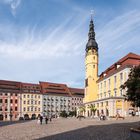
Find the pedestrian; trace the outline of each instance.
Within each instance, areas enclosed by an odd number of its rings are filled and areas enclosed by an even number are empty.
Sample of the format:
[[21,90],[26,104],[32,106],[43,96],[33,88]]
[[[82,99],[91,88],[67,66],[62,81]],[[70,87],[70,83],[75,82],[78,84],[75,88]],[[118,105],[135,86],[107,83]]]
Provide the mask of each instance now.
[[48,117],[46,115],[45,120],[46,125],[48,122]]
[[51,123],[52,120],[52,116],[51,115],[49,119]]
[[42,125],[43,118],[41,114],[40,117],[40,124]]
[[116,120],[118,120],[120,118],[120,114],[117,112],[116,116]]
[[135,114],[134,111],[132,111],[132,115],[134,118]]

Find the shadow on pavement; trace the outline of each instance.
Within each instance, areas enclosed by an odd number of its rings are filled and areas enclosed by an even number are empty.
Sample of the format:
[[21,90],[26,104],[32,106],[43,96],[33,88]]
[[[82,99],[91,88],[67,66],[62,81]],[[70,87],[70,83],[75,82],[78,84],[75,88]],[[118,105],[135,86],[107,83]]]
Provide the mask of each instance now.
[[7,125],[11,125],[19,123],[25,123],[30,121],[32,120],[22,120],[18,121],[0,121],[0,127],[7,126]]
[[66,132],[62,132],[62,133],[50,136],[44,137],[35,140],[132,140],[130,134],[130,128],[133,127],[137,127],[139,126],[139,122],[133,122],[135,123],[130,122],[132,123],[119,123],[115,124],[99,125],[93,125],[83,128],[70,131]]

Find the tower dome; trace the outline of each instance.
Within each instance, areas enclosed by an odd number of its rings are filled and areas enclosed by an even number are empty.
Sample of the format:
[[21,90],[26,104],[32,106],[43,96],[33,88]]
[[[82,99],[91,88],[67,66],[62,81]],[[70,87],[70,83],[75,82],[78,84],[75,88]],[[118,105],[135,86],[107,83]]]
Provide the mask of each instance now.
[[98,45],[95,39],[94,25],[93,22],[92,17],[91,19],[89,27],[89,31],[88,36],[89,37],[88,41],[86,45],[86,52],[88,52],[88,50],[93,49],[98,50]]

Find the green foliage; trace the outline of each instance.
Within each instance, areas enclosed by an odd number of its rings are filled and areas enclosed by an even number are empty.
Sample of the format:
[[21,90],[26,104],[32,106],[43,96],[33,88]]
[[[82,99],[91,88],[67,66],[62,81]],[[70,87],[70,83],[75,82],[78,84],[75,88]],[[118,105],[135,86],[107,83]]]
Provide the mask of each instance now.
[[74,111],[70,111],[69,113],[69,117],[70,115],[72,117],[77,115],[77,111],[75,109]]
[[60,117],[68,118],[67,117],[68,115],[66,111],[64,109],[62,112],[61,110]]
[[121,85],[122,90],[123,89],[126,89],[126,95],[124,95],[126,99],[126,100],[131,101],[132,105],[138,107],[140,107],[140,64],[139,66],[132,68],[130,72],[128,80],[123,84],[125,85]]
[[80,105],[79,110],[81,113],[86,111],[85,106],[81,106]]
[[95,105],[92,104],[89,106],[88,107],[93,114],[95,114],[96,110],[97,110],[95,106]]

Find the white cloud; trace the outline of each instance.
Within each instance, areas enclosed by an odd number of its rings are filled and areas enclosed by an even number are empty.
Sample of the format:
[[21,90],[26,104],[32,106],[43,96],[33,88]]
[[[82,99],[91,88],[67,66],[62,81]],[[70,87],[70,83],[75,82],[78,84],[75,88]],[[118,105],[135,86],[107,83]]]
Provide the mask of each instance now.
[[[82,87],[84,83],[84,52],[86,44],[87,38],[87,32],[88,28],[89,20],[87,12],[82,11],[80,18],[70,17],[58,26],[52,29],[52,28],[45,27],[37,31],[37,26],[32,27],[19,27],[12,25],[0,25],[0,58],[1,70],[0,77],[5,78],[5,77],[10,78],[13,80],[26,81],[30,82],[37,81],[46,81],[61,82],[69,84],[71,86],[77,86]],[[140,12],[135,10],[130,12],[120,15],[111,20],[107,23],[101,28],[96,30],[97,37],[97,41],[99,45],[100,54],[99,54],[101,67],[99,69],[107,68],[107,64],[108,65],[112,64],[114,60],[113,57],[117,59],[122,56],[127,52],[132,50],[138,50],[138,46],[136,46],[139,42],[140,34],[139,36],[140,18]],[[73,26],[68,25],[72,22],[76,24]],[[135,48],[131,48],[134,44]]]
[[16,10],[19,6],[21,2],[21,0],[2,0],[4,3],[10,5],[11,11],[14,17],[15,15],[16,17]]
[[[100,52],[100,63],[103,64],[105,63],[103,62],[108,62],[103,67],[103,69],[107,68],[110,65],[125,55],[131,51],[132,52],[140,54],[139,46],[140,30],[140,11],[138,10],[133,10],[118,16],[111,20],[106,24],[104,26],[102,29],[97,30],[97,38],[99,46]],[[139,51],[139,52],[137,51],[138,49]]]

